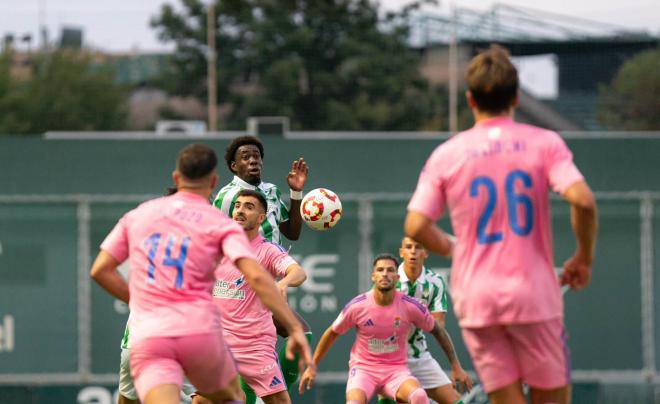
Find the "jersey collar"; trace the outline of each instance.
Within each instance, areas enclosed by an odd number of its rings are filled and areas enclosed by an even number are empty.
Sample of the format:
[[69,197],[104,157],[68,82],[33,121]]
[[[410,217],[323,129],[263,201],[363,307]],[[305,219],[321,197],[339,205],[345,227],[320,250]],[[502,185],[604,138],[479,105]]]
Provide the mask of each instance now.
[[261,182],[256,186],[249,183],[248,183],[237,176],[235,174],[234,177],[233,182],[237,183],[240,187],[246,189],[255,190],[260,189],[260,187],[263,182]]
[[[405,272],[404,268],[404,264],[403,263],[399,265],[398,269],[398,273],[400,278],[400,282],[409,282],[409,281]],[[425,275],[426,269],[424,265],[420,274],[420,275],[415,282],[415,283],[420,282],[425,282]]]

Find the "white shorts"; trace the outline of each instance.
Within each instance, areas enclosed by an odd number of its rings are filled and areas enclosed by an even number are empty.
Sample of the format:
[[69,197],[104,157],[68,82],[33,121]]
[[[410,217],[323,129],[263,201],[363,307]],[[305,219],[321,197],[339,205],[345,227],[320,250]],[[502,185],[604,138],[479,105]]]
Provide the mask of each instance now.
[[[133,377],[131,376],[130,365],[130,349],[121,348],[121,353],[119,374],[119,380],[118,391],[121,396],[131,400],[138,400],[139,398],[133,382]],[[195,393],[196,388],[185,378],[182,387],[182,393],[185,397],[189,397]]]
[[436,360],[431,356],[429,352],[425,352],[421,357],[416,359],[408,358],[408,367],[415,378],[417,378],[423,389],[429,389],[451,384],[451,381],[442,369]]

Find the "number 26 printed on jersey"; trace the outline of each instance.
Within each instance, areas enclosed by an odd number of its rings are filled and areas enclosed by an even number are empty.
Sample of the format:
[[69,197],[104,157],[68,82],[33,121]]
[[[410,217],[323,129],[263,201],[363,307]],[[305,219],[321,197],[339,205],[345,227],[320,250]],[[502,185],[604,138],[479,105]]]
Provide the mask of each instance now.
[[[177,237],[173,235],[169,235],[167,241],[165,252],[165,255],[162,262],[162,266],[175,268],[177,272],[176,274],[175,287],[177,289],[181,289],[183,285],[183,275],[184,265],[187,257],[187,253],[191,238],[187,236],[182,238],[180,248],[179,256],[176,258],[172,257],[172,252],[174,244],[177,242]],[[149,263],[148,270],[148,276],[147,280],[150,284],[155,282],[155,270],[156,266],[154,261],[161,238],[161,233],[154,233],[144,241],[145,246],[150,248],[147,255]]]
[[[532,179],[530,175],[524,171],[520,170],[513,170],[505,177],[505,193],[508,216],[508,222],[513,232],[520,236],[525,236],[529,234],[533,227],[533,206],[532,201],[529,196],[521,193],[517,193],[515,187],[517,182],[521,182],[524,189],[530,189],[532,186]],[[471,181],[470,186],[470,197],[477,198],[481,188],[485,189],[487,195],[487,199],[485,207],[479,218],[477,225],[477,236],[479,244],[487,244],[501,241],[503,237],[502,231],[485,232],[489,221],[498,202],[498,197],[496,184],[492,178],[487,176],[478,176]],[[524,219],[521,224],[518,206],[522,206],[524,214]]]

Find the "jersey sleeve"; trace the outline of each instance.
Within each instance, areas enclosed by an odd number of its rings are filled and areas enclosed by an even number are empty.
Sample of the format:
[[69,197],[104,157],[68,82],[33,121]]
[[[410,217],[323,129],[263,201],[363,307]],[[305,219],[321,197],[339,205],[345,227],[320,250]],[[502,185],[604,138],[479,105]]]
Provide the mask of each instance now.
[[438,220],[442,215],[445,209],[446,201],[444,186],[444,180],[441,175],[442,169],[438,151],[437,149],[427,161],[420,174],[416,188],[406,210],[417,212],[434,221]]
[[100,248],[110,254],[113,258],[119,262],[123,262],[128,258],[129,248],[129,244],[127,228],[128,224],[128,214],[125,214],[118,222],[102,243]]
[[213,205],[222,211],[226,215],[231,218],[232,216],[235,200],[237,199],[237,195],[239,188],[232,186],[232,182],[221,189],[216,196],[213,202]]
[[582,175],[574,163],[572,153],[558,133],[550,132],[547,151],[546,149],[545,160],[546,174],[549,180],[549,184],[554,191],[562,195],[569,186],[584,179]]
[[427,308],[414,298],[406,296],[404,296],[404,300],[407,302],[408,312],[411,321],[416,327],[428,332],[432,330],[435,324],[435,321]]
[[278,244],[270,242],[266,242],[268,245],[268,250],[266,264],[264,267],[276,278],[281,278],[285,276],[287,268],[292,265],[297,264],[297,263],[287,252],[283,247]]
[[429,303],[429,310],[431,313],[436,312],[447,312],[448,308],[447,297],[445,283],[442,277],[434,274],[431,279],[431,282],[434,286],[434,290],[433,294]]
[[278,207],[278,215],[279,217],[278,224],[289,220],[289,212],[288,208],[286,204],[282,198],[280,190],[276,186],[276,192]]
[[342,311],[335,320],[332,324],[332,330],[336,333],[341,335],[345,333],[356,325],[355,320],[355,305],[350,305],[350,302]]

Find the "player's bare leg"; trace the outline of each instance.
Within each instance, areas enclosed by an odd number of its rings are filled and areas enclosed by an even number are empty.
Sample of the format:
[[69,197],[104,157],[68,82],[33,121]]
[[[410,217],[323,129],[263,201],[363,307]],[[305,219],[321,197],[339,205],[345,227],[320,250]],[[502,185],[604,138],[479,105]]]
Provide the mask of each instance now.
[[544,404],[548,403],[559,404],[570,404],[571,400],[571,387],[572,386],[568,385],[560,388],[548,390],[535,388],[530,388],[530,395],[532,404]]
[[[231,402],[243,403],[245,398],[244,394],[240,386],[239,377],[235,376],[231,381],[228,386],[216,392],[211,393],[199,392],[197,394],[192,401],[193,404],[209,404]],[[179,404],[178,400],[176,404]]]
[[350,389],[346,394],[346,404],[367,404],[367,394],[363,391],[359,389]]
[[426,393],[421,387],[419,383],[416,379],[408,379],[403,382],[399,388],[396,393],[396,399],[398,402],[402,402],[414,404],[428,404],[429,402],[428,397]]
[[155,387],[149,390],[145,398],[145,404],[180,404],[180,394],[179,387],[175,384],[163,384]]
[[346,398],[347,404],[366,404],[367,400],[366,394],[363,390],[359,389],[352,389],[346,393]]
[[291,404],[291,400],[289,395],[287,391],[281,391],[270,395],[261,397],[262,401],[266,404]]
[[117,403],[120,404],[140,404],[140,402],[139,400],[135,400],[129,399],[119,394]]
[[488,394],[489,399],[492,404],[526,404],[525,398],[523,394],[522,386],[520,381],[516,382],[494,391]]
[[452,404],[460,400],[461,398],[460,394],[455,390],[451,384],[447,384],[442,386],[438,386],[434,388],[425,389],[428,397],[441,404]]

